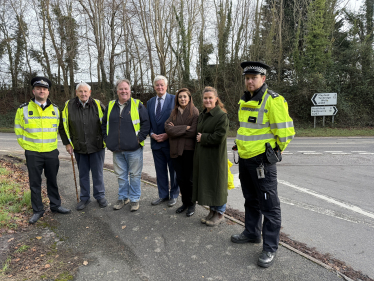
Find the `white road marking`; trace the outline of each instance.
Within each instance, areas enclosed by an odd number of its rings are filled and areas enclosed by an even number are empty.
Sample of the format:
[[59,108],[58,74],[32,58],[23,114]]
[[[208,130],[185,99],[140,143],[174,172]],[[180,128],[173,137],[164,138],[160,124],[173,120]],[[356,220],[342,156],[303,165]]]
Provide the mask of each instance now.
[[303,153],[312,153],[316,151],[298,151],[296,152]]
[[284,152],[283,151],[282,155],[292,155],[294,153]]
[[358,154],[364,155],[368,155],[369,154],[370,155],[374,154],[374,153],[370,153],[364,152],[366,153],[360,153]]
[[367,151],[350,151],[353,153],[365,153]]
[[326,208],[320,207],[297,201],[292,199],[279,196],[280,201],[284,204],[285,204],[301,208],[310,211],[318,213],[323,215],[330,216],[335,218],[344,220],[349,222],[358,223],[362,223],[371,227],[374,228],[374,224],[352,217],[343,213],[338,212]]
[[338,153],[343,151],[325,151],[323,152],[330,153]]
[[[362,209],[354,205],[349,204],[344,202],[341,202],[331,197],[317,193],[317,192],[298,186],[282,180],[278,180],[278,182],[285,185],[293,188],[301,192],[309,194],[318,198],[352,211],[370,218],[374,219],[374,213],[369,212]],[[358,222],[366,224],[374,228],[374,225],[368,223],[363,221],[358,220],[345,214],[335,212],[335,211],[320,207],[310,205],[305,203],[299,202],[295,200],[289,199],[279,196],[280,200],[284,203],[290,205],[294,205],[306,209],[319,213],[331,216],[348,221],[357,223]],[[238,172],[234,176],[234,182],[235,188],[241,187],[241,185]]]
[[330,154],[337,155],[349,155],[352,153],[332,153]]
[[324,153],[314,152],[305,152],[302,154],[311,155],[320,155]]
[[278,178],[278,182],[285,185],[295,189],[301,192],[314,196],[318,198],[326,201],[330,203],[360,214],[368,217],[374,219],[374,213],[369,212],[362,209],[354,205],[348,204],[350,203],[341,202],[331,197],[317,193],[317,192],[292,184],[286,181],[280,180]]

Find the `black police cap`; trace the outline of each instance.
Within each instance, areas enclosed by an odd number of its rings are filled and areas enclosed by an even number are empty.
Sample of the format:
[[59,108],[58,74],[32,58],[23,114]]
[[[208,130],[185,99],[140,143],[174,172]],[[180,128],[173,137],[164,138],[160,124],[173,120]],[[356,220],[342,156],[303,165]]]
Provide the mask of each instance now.
[[248,74],[259,74],[266,75],[266,71],[270,69],[270,67],[264,63],[260,62],[250,61],[246,61],[241,63],[241,67],[243,68],[243,75]]
[[39,87],[50,88],[52,84],[50,80],[49,79],[45,77],[38,76],[31,79],[31,86],[34,87]]

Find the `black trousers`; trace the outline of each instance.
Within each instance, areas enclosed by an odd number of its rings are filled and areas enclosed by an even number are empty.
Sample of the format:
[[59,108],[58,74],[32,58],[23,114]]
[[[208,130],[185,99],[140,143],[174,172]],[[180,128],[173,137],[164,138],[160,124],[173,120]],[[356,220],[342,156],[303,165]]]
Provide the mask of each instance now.
[[193,179],[193,160],[194,150],[184,150],[182,155],[172,159],[173,166],[177,176],[177,182],[180,188],[180,191],[182,195],[182,201],[183,205],[189,206],[193,205],[192,199]]
[[[245,229],[244,234],[250,238],[259,238],[261,233],[262,214],[264,217],[262,228],[263,246],[263,251],[274,252],[278,249],[280,227],[281,229],[281,216],[280,203],[277,191],[277,173],[276,164],[271,164],[265,163],[263,154],[261,154],[249,159],[239,159],[239,176],[241,183],[243,195],[245,199]],[[260,166],[262,162],[265,170],[265,179],[258,179],[256,168]]]
[[44,169],[44,174],[47,179],[47,192],[50,202],[50,208],[54,209],[58,208],[61,204],[60,196],[58,191],[57,180],[57,175],[59,167],[59,160],[58,158],[59,152],[57,149],[50,152],[38,152],[26,150],[25,152],[26,160],[26,164],[28,169],[29,177],[29,181],[31,193],[31,201],[34,214],[35,213],[44,213],[44,207],[42,201],[41,191],[41,187],[42,177],[41,179],[42,172]]

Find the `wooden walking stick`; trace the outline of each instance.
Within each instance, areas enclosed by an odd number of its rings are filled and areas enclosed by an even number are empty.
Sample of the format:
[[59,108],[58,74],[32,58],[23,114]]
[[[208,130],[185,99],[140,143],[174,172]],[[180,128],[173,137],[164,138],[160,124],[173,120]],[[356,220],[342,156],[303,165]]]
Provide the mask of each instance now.
[[73,156],[71,153],[71,158],[73,170],[75,184],[76,192],[77,201],[79,204],[79,199],[77,185],[75,172],[74,161]]

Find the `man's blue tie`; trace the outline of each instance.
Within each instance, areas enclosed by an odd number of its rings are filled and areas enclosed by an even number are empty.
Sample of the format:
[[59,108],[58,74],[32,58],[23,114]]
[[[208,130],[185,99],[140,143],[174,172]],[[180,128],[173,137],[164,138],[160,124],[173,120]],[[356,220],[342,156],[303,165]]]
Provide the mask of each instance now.
[[160,119],[161,115],[161,99],[163,99],[159,97],[158,100],[158,102],[156,110],[156,121],[158,121]]

